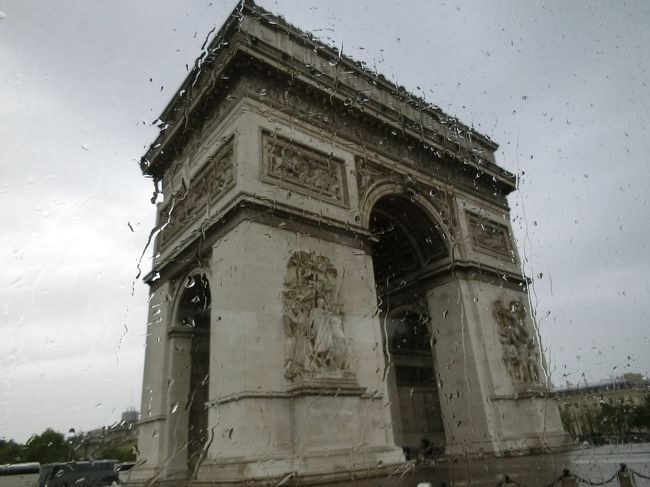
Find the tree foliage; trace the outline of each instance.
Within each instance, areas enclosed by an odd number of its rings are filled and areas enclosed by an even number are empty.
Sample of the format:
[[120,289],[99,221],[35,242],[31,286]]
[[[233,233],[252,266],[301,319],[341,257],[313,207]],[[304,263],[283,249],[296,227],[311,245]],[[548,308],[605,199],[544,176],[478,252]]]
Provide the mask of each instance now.
[[631,431],[631,424],[632,414],[635,408],[633,404],[624,402],[612,404],[602,403],[599,416],[599,420],[602,430],[605,434],[614,435],[620,438]]
[[[72,441],[66,440],[63,434],[49,428],[40,434],[33,435],[24,445],[11,440],[0,439],[0,465],[5,464],[29,462],[38,462],[42,464],[75,460],[79,460],[79,454],[75,450],[74,438]],[[106,445],[91,454],[90,458],[82,457],[80,459],[115,459],[121,462],[136,461],[136,454],[134,448],[126,446],[112,446]]]
[[638,429],[643,429],[650,430],[650,393],[644,397],[644,402],[635,407],[633,413],[632,411],[631,424],[632,426]]
[[19,444],[12,440],[8,440],[0,439],[0,465],[3,464],[19,463],[23,462],[23,445]]
[[616,401],[606,402],[602,400],[598,403],[575,410],[561,409],[561,419],[566,429],[575,439],[588,440],[595,443],[615,440],[624,442],[629,441],[638,441],[638,438],[650,438],[650,394],[647,394],[642,403],[635,405],[630,398],[620,398]]
[[47,463],[67,461],[72,459],[73,455],[73,451],[72,447],[65,439],[63,434],[49,428],[39,435],[33,435],[26,443],[23,448],[24,455],[23,457],[25,462],[39,462],[42,464]]

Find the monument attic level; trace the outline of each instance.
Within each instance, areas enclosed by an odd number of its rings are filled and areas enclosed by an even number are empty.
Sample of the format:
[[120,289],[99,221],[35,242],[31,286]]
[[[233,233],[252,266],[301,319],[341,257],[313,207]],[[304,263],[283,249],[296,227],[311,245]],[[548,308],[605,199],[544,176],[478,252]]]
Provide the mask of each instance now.
[[496,144],[250,2],[241,3],[205,51],[160,118],[161,133],[141,161],[142,170],[159,184],[165,199],[159,204],[153,268],[147,279],[151,289],[139,442],[141,466],[132,471],[131,482],[231,484],[253,480],[272,484],[289,476],[295,484],[340,483],[355,479],[385,477],[414,455],[497,455],[556,447],[565,441],[556,404],[545,394],[547,381],[510,226],[506,195],[515,189],[515,178],[494,163]]
[[[342,55],[337,49],[325,45],[314,39],[312,35],[301,31],[254,5],[246,0],[240,13],[244,17],[231,16],[210,45],[196,61],[195,66],[159,118],[162,131],[142,159],[141,166],[145,174],[160,178],[170,161],[192,132],[188,124],[197,123],[214,110],[216,102],[223,99],[244,71],[257,71],[276,80],[289,76],[290,86],[327,102],[333,108],[325,111],[339,112],[333,109],[336,102],[345,104],[345,111],[358,111],[382,127],[386,134],[409,136],[437,152],[438,159],[442,155],[466,166],[486,181],[491,180],[506,194],[515,189],[515,177],[495,164],[494,153],[499,145],[431,105],[391,83],[382,76],[363,68],[361,64]],[[281,32],[290,44],[279,39],[264,38],[264,30],[255,30],[258,24],[274,34]],[[263,90],[247,92],[252,98],[268,101]],[[314,115],[312,122],[320,121],[326,130],[331,130],[330,124],[321,116]],[[232,105],[235,100],[232,96],[226,103]],[[243,14],[255,16],[255,20]]]

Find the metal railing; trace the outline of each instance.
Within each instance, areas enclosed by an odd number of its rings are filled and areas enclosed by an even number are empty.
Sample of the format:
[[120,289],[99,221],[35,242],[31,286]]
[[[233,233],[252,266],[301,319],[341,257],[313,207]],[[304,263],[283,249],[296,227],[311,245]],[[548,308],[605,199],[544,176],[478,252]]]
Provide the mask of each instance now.
[[[637,487],[637,478],[645,481],[650,479],[650,475],[639,472],[622,463],[617,471],[611,477],[598,481],[582,477],[565,468],[560,476],[552,482],[542,487],[577,487],[585,485],[595,487],[608,485],[616,481],[620,487]],[[530,487],[527,485],[519,482],[507,475],[505,475],[503,480],[494,487]],[[644,486],[647,483],[643,482]]]

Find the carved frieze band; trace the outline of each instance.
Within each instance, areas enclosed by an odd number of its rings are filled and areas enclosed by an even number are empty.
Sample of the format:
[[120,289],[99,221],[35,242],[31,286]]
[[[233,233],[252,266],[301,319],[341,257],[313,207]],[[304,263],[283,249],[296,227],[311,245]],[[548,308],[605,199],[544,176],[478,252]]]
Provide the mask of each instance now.
[[521,300],[511,300],[507,302],[505,297],[494,302],[492,307],[493,315],[497,324],[497,329],[499,340],[502,346],[502,360],[514,384],[538,384],[540,380],[539,369],[538,365],[540,358],[535,340],[526,328],[526,321],[527,311]]
[[293,141],[265,131],[262,136],[263,142],[263,179],[267,182],[341,206],[348,207],[348,200],[344,161],[333,156],[315,150]]
[[232,138],[222,146],[205,162],[204,166],[190,181],[188,186],[178,190],[171,196],[170,203],[163,211],[161,222],[168,222],[162,231],[160,237],[160,242],[162,246],[166,245],[178,232],[196,220],[200,212],[217,200],[229,189],[233,186],[235,181],[234,168],[234,139]]
[[279,81],[269,80],[268,75],[251,80],[250,92],[256,94],[262,90],[266,93],[264,100],[286,110],[289,106],[293,116],[302,117],[314,124],[334,131],[342,137],[357,141],[372,150],[377,151],[402,164],[406,162],[426,174],[448,181],[453,180],[455,186],[479,193],[505,208],[507,207],[505,196],[501,189],[495,189],[494,182],[486,178],[475,179],[475,171],[459,170],[459,164],[465,167],[464,161],[481,162],[481,158],[477,153],[466,154],[463,149],[455,148],[440,139],[439,142],[450,147],[433,151],[420,148],[413,150],[399,137],[388,136],[374,125],[361,122],[350,124],[345,117],[334,116],[338,108],[334,105],[322,105],[322,101],[314,96],[313,92],[303,91],[300,84],[288,89],[286,84]]
[[514,254],[510,236],[510,232],[507,226],[474,212],[468,211],[467,216],[472,245],[475,249],[485,251],[492,252],[507,257],[510,261],[514,261]]

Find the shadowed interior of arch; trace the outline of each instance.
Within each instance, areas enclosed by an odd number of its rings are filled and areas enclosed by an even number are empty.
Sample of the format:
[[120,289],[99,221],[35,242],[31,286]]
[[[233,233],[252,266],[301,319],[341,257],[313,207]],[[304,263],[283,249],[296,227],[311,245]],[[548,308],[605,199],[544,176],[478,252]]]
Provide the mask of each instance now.
[[441,232],[432,219],[419,207],[403,195],[382,197],[375,205],[370,216],[370,229],[373,235],[373,264],[381,313],[382,329],[388,367],[387,377],[394,431],[396,443],[402,446],[408,458],[436,456],[444,452],[444,430],[434,369],[433,344],[429,328],[428,309],[422,286],[426,280],[426,269],[447,256],[448,252]]
[[188,410],[188,468],[190,473],[195,472],[204,455],[204,448],[208,439],[208,414],[206,404],[209,398],[210,329],[210,313],[211,303],[209,283],[204,275],[198,274],[189,277],[185,283],[185,288],[179,300],[177,319],[180,326],[188,327],[192,329],[190,365],[190,383],[187,406]]
[[385,291],[409,277],[423,270],[429,265],[447,256],[448,252],[442,234],[436,223],[417,205],[404,196],[398,195],[391,195],[379,199],[373,208],[370,217],[370,229],[376,242],[373,246],[373,260],[376,283]]

